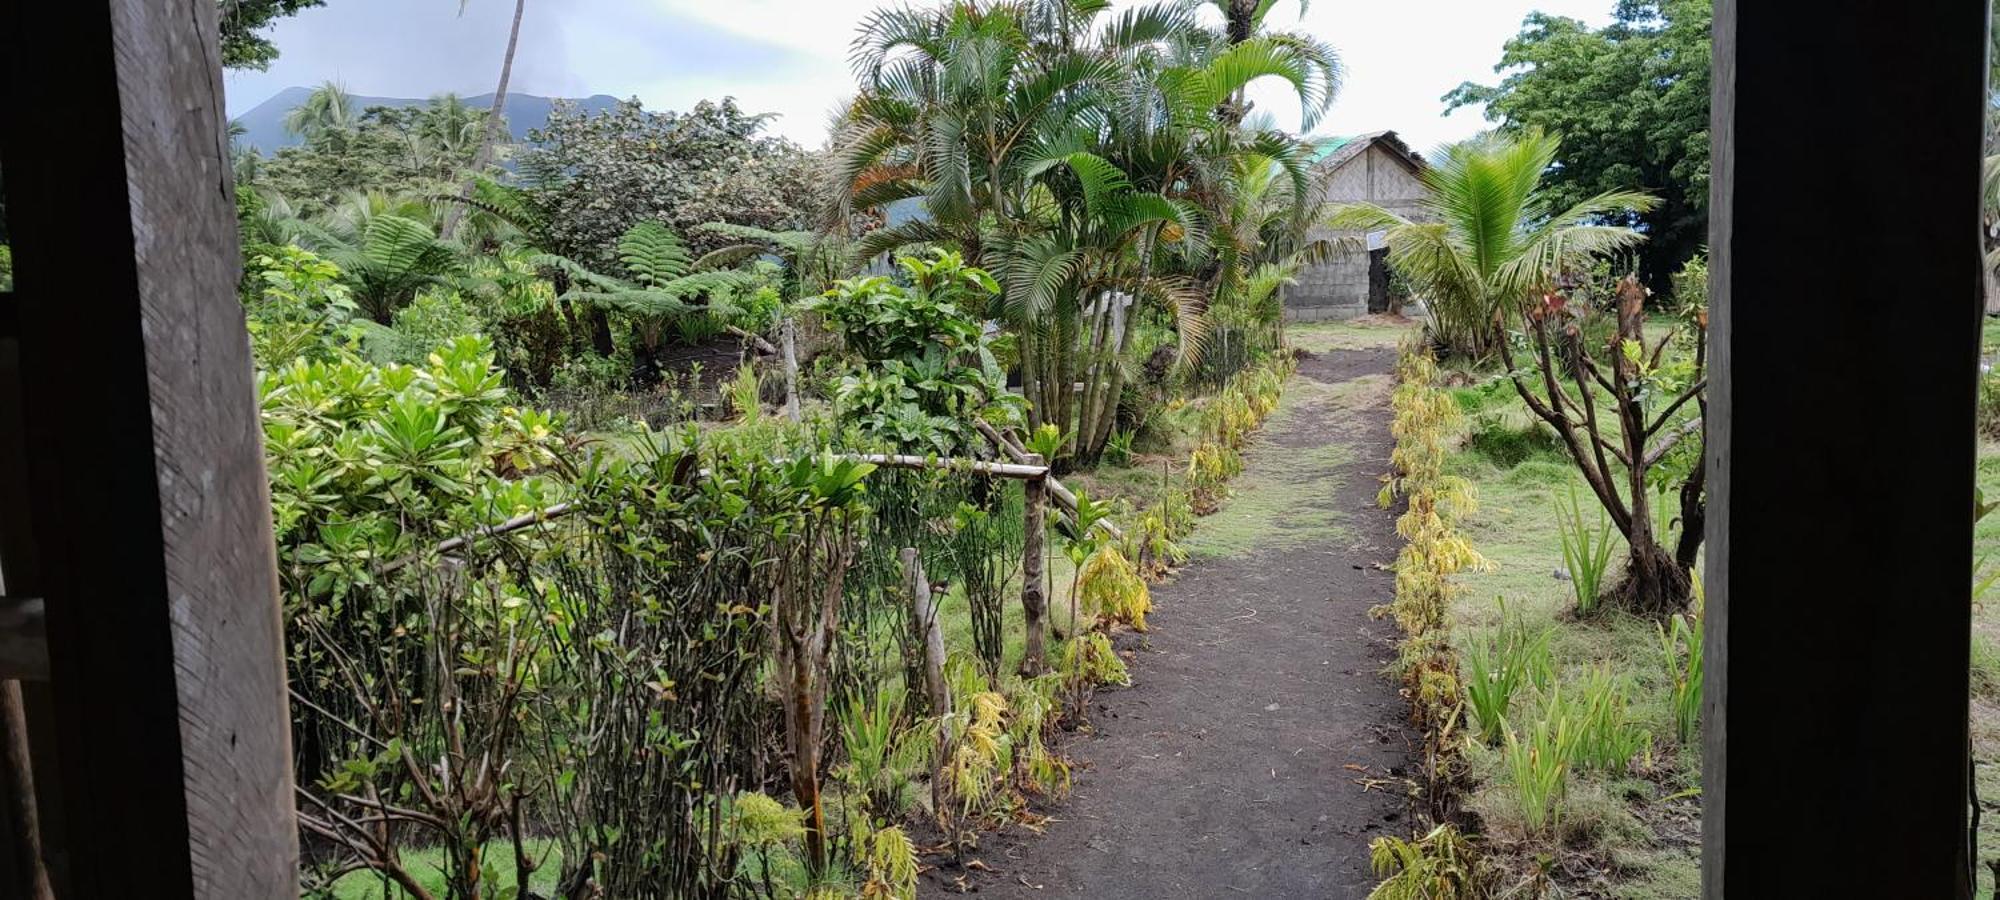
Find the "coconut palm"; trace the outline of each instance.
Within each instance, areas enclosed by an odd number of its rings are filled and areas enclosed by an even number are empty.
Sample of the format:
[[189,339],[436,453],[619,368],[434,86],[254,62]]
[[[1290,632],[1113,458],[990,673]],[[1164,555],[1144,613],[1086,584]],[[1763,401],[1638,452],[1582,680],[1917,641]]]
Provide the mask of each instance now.
[[[499,78],[477,153],[474,157],[463,193],[469,197],[475,187],[470,177],[477,177],[492,162],[504,119],[504,111],[525,8],[525,0],[516,0]],[[443,239],[450,240],[456,231],[463,209],[455,206],[447,211],[442,233]],[[460,0],[460,15],[466,8],[470,0]]]
[[282,125],[288,134],[309,141],[323,133],[352,131],[358,123],[358,111],[351,96],[342,85],[328,80],[310,93],[304,101],[285,115]]
[[1558,155],[1559,139],[1532,131],[1519,137],[1487,136],[1444,148],[1422,176],[1428,193],[1421,221],[1411,221],[1370,203],[1340,204],[1327,220],[1334,229],[1385,233],[1390,262],[1428,303],[1434,340],[1446,353],[1480,357],[1490,355],[1499,336],[1495,319],[1517,317],[1564,273],[1586,270],[1592,261],[1639,244],[1644,235],[1630,228],[1597,223],[1615,216],[1649,210],[1658,201],[1650,195],[1632,191],[1605,192],[1562,211],[1549,209],[1540,189],[1543,176]]
[[[1330,105],[1344,79],[1344,67],[1336,50],[1330,45],[1304,32],[1274,31],[1266,29],[1266,17],[1276,5],[1276,0],[1207,0],[1225,19],[1220,39],[1228,45],[1243,44],[1258,39],[1283,48],[1304,66],[1310,77],[1301,87],[1300,95],[1304,105],[1300,131],[1309,131]],[[1242,122],[1250,111],[1242,89],[1232,93],[1228,104],[1218,110],[1218,117],[1231,126]],[[1302,16],[1309,7],[1309,0],[1300,0],[1299,10]]]

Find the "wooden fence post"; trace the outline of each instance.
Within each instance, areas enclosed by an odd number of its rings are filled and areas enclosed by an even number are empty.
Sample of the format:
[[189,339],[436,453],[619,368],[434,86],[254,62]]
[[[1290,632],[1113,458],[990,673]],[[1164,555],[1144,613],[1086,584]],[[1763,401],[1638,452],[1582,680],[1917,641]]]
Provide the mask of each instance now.
[[[1048,475],[1025,480],[1025,505],[1022,602],[1024,613],[1025,640],[1021,672],[1030,678],[1046,671],[1045,634],[1046,595],[1044,589],[1045,515]],[[1037,454],[1027,454],[1025,462],[1030,465],[1042,465],[1045,461]]]
[[945,651],[939,615],[940,601],[933,592],[925,574],[916,547],[905,547],[900,553],[906,588],[911,600],[914,623],[924,647],[924,679],[932,714],[939,717],[948,714],[953,708],[949,687],[944,677]]

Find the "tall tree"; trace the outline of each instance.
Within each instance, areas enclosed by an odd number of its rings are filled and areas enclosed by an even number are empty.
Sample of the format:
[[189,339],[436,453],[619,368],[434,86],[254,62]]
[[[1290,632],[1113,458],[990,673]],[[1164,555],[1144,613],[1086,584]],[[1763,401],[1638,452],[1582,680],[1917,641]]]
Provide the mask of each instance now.
[[1486,116],[1512,135],[1537,130],[1562,137],[1562,152],[1546,181],[1552,204],[1562,207],[1603,192],[1638,187],[1659,196],[1661,203],[1646,213],[1621,215],[1618,222],[1642,229],[1649,238],[1640,252],[1642,275],[1656,291],[1669,292],[1671,275],[1706,243],[1709,166],[1710,52],[1712,0],[1618,0],[1612,23],[1595,31],[1578,20],[1537,13],[1528,16],[1521,32],[1507,43],[1496,71],[1507,73],[1497,86],[1464,83],[1444,97],[1449,109],[1484,103]]
[[220,39],[224,67],[235,69],[266,69],[279,55],[278,49],[268,38],[258,33],[278,19],[293,15],[305,9],[323,6],[326,0],[217,0],[219,8]]
[[[470,197],[474,188],[474,180],[492,161],[504,118],[504,110],[524,12],[526,0],[515,0],[510,30],[498,82],[487,118],[483,135],[462,191],[463,196]],[[446,214],[442,232],[443,239],[451,240],[465,208],[455,204]],[[462,15],[470,0],[460,0]]]
[[[1344,69],[1337,51],[1330,45],[1304,32],[1268,30],[1265,19],[1277,4],[1276,0],[1206,0],[1224,16],[1223,40],[1229,45],[1243,44],[1254,38],[1263,38],[1287,48],[1308,65],[1313,78],[1299,90],[1305,105],[1300,131],[1311,131],[1319,114],[1325,112],[1338,92],[1344,76]],[[1217,112],[1226,125],[1240,124],[1251,110],[1242,87],[1232,93],[1230,103]],[[1310,8],[1310,0],[1300,0],[1299,11],[1302,16]]]

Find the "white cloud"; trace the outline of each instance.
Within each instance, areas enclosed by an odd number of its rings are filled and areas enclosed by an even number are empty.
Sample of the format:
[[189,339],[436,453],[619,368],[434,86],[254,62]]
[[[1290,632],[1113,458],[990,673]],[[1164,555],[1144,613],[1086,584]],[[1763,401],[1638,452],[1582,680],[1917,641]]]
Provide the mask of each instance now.
[[[700,99],[734,95],[746,109],[779,113],[774,130],[811,147],[822,143],[829,113],[855,89],[846,58],[859,22],[884,0],[541,0],[530,3],[516,75],[517,90],[542,94],[639,96],[652,109],[684,109]],[[1491,82],[1502,47],[1532,9],[1603,24],[1614,0],[1401,0],[1391,3],[1316,2],[1301,20],[1295,0],[1286,0],[1272,14],[1273,27],[1302,29],[1332,44],[1347,62],[1348,84],[1316,132],[1339,135],[1394,128],[1419,150],[1471,135],[1487,126],[1478,110],[1462,110],[1445,119],[1440,96],[1465,80]],[[240,112],[283,87],[339,77],[360,93],[423,97],[443,90],[489,91],[511,3],[475,0],[461,19],[450,0],[342,0],[280,24],[274,35],[284,55],[272,72],[231,75],[232,110]],[[1251,98],[1282,127],[1297,127],[1299,110],[1281,83],[1254,86]]]

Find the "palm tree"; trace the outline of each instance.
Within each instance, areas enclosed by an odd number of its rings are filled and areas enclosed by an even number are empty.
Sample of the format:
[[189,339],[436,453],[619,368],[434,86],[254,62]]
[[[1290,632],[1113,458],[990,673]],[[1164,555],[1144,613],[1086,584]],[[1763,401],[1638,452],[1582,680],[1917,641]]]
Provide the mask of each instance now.
[[[1259,39],[1281,47],[1305,66],[1311,77],[1300,92],[1305,105],[1300,131],[1310,131],[1317,119],[1330,105],[1344,79],[1344,68],[1337,51],[1330,45],[1303,32],[1270,31],[1265,28],[1265,19],[1276,4],[1276,0],[1206,0],[1224,16],[1223,42],[1231,46]],[[1240,124],[1250,111],[1240,88],[1231,95],[1230,103],[1218,110],[1218,116],[1228,125]],[[1310,0],[1300,0],[1299,9],[1301,16],[1309,9]]]
[[[1245,85],[1267,75],[1283,78],[1299,90],[1309,110],[1322,108],[1326,90],[1311,61],[1283,40],[1256,36],[1233,46],[1200,28],[1190,2],[1163,2],[1107,15],[1102,5],[1051,0],[996,5],[952,4],[938,10],[886,9],[865,22],[853,55],[863,88],[838,123],[835,159],[838,216],[911,198],[922,198],[930,216],[873,232],[858,242],[863,258],[919,242],[949,244],[1000,279],[1004,288],[993,312],[1018,333],[1031,424],[1053,424],[1074,435],[1073,456],[1088,463],[1108,438],[1134,321],[1113,298],[1125,295],[1181,313],[1200,312],[1187,280],[1162,277],[1160,269],[1199,267],[1207,257],[1203,191],[1227,189],[1205,176],[1214,167],[1203,158],[1232,153],[1235,130],[1213,114]],[[1184,337],[1197,329],[1196,317],[1181,315]],[[1088,387],[1080,397],[1070,387],[1080,380]]]
[[305,101],[287,113],[283,121],[283,127],[288,134],[309,141],[325,133],[352,131],[357,124],[358,114],[351,96],[342,85],[328,80],[309,94]]
[[1496,350],[1495,316],[1516,316],[1527,302],[1554,286],[1560,274],[1585,270],[1592,261],[1643,242],[1643,235],[1630,228],[1595,224],[1614,215],[1649,210],[1657,201],[1648,194],[1628,191],[1606,192],[1562,211],[1549,210],[1539,190],[1543,175],[1557,155],[1559,139],[1533,131],[1516,138],[1489,135],[1446,148],[1421,177],[1429,193],[1423,207],[1428,221],[1412,222],[1370,203],[1346,204],[1334,210],[1327,223],[1337,229],[1365,232],[1386,231],[1390,263],[1408,278],[1430,308],[1434,341],[1448,354],[1484,357]]
[[[1554,429],[1585,481],[1627,541],[1628,559],[1623,581],[1612,589],[1611,601],[1634,612],[1663,615],[1683,606],[1698,540],[1682,540],[1677,554],[1666,551],[1654,520],[1651,473],[1681,440],[1701,433],[1700,403],[1705,342],[1698,328],[1693,383],[1669,391],[1646,374],[1658,368],[1667,341],[1649,347],[1643,334],[1645,290],[1630,276],[1619,287],[1616,336],[1606,348],[1582,337],[1592,311],[1570,303],[1560,290],[1564,277],[1587,270],[1592,262],[1641,243],[1643,235],[1629,228],[1595,223],[1653,207],[1651,195],[1629,191],[1606,192],[1562,211],[1548,208],[1540,191],[1543,176],[1557,157],[1559,140],[1534,131],[1516,138],[1490,136],[1446,148],[1425,175],[1427,222],[1411,222],[1370,204],[1344,205],[1330,219],[1334,228],[1386,232],[1389,259],[1430,302],[1436,338],[1451,351],[1474,356],[1497,352],[1518,393],[1534,414]],[[1700,465],[1681,490],[1687,523],[1698,521]],[[1518,328],[1535,356],[1517,368],[1508,329]],[[1599,389],[1613,404],[1605,416],[1598,415]]]
[[[492,161],[504,118],[504,109],[525,8],[525,0],[516,0],[509,35],[498,82],[478,150],[474,157],[464,189],[465,195],[470,196],[473,186],[472,178],[483,172]],[[463,211],[460,207],[453,206],[447,213],[442,232],[442,239],[450,240],[454,234]],[[460,0],[462,15],[470,0]]]

